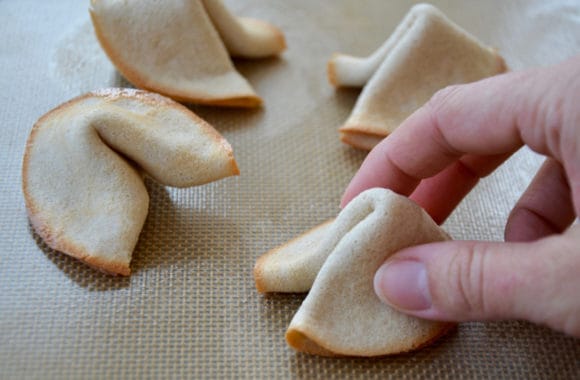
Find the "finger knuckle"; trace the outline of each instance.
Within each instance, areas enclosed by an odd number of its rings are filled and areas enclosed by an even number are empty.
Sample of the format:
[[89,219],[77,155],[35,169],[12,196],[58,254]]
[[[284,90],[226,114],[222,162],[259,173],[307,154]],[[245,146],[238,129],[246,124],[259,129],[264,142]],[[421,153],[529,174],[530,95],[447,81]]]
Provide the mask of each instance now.
[[441,150],[452,156],[460,157],[463,153],[457,150],[452,142],[452,135],[449,134],[449,130],[453,123],[451,119],[455,116],[457,104],[456,99],[460,99],[463,85],[452,85],[436,92],[432,98],[425,105],[432,126],[433,126],[431,139],[433,143],[439,145]]
[[434,94],[426,104],[429,109],[435,114],[439,114],[443,108],[452,103],[455,98],[460,95],[463,85],[457,84],[455,85],[450,85],[439,90]]
[[482,315],[488,313],[488,304],[485,295],[485,265],[486,249],[479,245],[474,244],[469,246],[466,250],[455,253],[452,258],[448,268],[449,272],[448,279],[450,281],[449,288],[453,290],[448,296],[451,304],[455,308],[457,313],[464,314],[467,318]]

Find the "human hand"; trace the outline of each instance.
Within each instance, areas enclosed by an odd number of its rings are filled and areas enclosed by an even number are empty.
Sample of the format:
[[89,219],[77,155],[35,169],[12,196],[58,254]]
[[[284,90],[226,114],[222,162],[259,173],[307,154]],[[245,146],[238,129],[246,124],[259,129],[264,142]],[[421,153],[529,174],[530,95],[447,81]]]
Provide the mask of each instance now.
[[453,321],[523,319],[544,325],[580,338],[580,224],[569,227],[580,214],[580,56],[554,66],[510,73],[471,84],[454,86],[441,90],[426,104],[412,115],[391,135],[372,150],[347,188],[342,201],[343,206],[363,190],[374,187],[385,187],[408,196],[422,206],[438,223],[442,223],[479,180],[492,172],[524,144],[547,158],[527,189],[512,210],[505,228],[505,242],[454,241],[428,244],[402,250],[385,262],[375,274],[375,290],[381,299],[406,313],[428,319]]

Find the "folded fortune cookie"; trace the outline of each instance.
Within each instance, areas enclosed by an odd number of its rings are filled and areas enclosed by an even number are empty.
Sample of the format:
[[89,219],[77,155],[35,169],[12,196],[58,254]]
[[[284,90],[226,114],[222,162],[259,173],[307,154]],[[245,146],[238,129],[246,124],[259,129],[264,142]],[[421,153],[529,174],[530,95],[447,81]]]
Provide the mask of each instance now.
[[[417,205],[407,198],[384,189],[371,189],[362,193],[350,202],[340,213],[336,219],[308,232],[298,239],[311,244],[287,244],[284,249],[270,251],[266,257],[258,260],[255,273],[258,287],[265,291],[293,292],[299,289],[306,291],[308,278],[315,272],[308,295],[292,320],[285,335],[288,343],[298,351],[325,356],[359,356],[363,357],[380,356],[410,351],[424,346],[434,341],[450,329],[454,324],[428,321],[406,315],[383,303],[375,294],[373,284],[374,274],[382,263],[392,254],[404,248],[425,243],[448,240],[449,236]],[[292,253],[287,249],[292,246],[298,249],[308,247],[304,251],[297,250]],[[297,268],[306,271],[305,276]],[[327,236],[321,237],[321,230]]]
[[211,105],[249,107],[259,106],[262,101],[245,78],[235,69],[229,54],[250,58],[257,58],[276,55],[282,52],[286,46],[283,34],[274,26],[262,21],[246,18],[239,18],[231,14],[220,0],[166,0],[161,2],[153,0],[91,0],[91,16],[96,34],[102,47],[118,70],[135,86],[162,94],[179,101]]
[[143,181],[142,171],[162,184],[178,187],[200,185],[239,173],[230,145],[216,130],[185,107],[160,95],[132,89],[105,89],[78,97],[54,109],[39,119],[30,132],[23,160],[22,183],[26,206],[33,228],[50,247],[67,254],[103,271],[113,274],[129,275],[131,257],[148,212],[149,197]]
[[428,4],[418,4],[413,7],[384,44],[368,57],[359,58],[341,54],[335,54],[328,63],[328,76],[331,83],[338,87],[349,86],[364,87],[349,117],[339,130],[341,140],[357,148],[370,150],[380,141],[391,133],[412,113],[426,102],[439,90],[450,85],[472,82],[507,71],[506,65],[495,49],[485,46],[474,37],[454,23],[435,7]]

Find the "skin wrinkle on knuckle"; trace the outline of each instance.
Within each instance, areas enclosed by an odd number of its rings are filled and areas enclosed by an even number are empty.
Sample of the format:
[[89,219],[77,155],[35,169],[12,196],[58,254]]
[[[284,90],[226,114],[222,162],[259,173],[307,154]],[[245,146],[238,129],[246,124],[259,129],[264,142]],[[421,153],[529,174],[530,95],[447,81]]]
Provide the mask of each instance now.
[[440,112],[442,108],[446,106],[450,103],[450,99],[452,99],[460,93],[463,85],[450,85],[435,92],[435,93],[427,103],[426,105],[432,109],[436,113]]
[[517,131],[519,135],[520,140],[530,147],[534,152],[541,152],[545,151],[541,138],[538,136],[538,131],[535,121],[538,117],[538,107],[532,105],[523,108],[528,111],[517,113],[515,122]]
[[454,159],[463,155],[464,153],[453,146],[446,134],[441,121],[442,115],[446,115],[450,112],[447,108],[451,102],[450,99],[452,99],[460,93],[462,86],[458,85],[450,86],[438,91],[426,104],[426,111],[428,114],[430,122],[433,127],[432,130],[433,134],[431,139],[433,143],[437,144],[440,152],[444,153],[447,158]]
[[[445,303],[444,307],[451,309],[451,313],[455,313],[459,312],[463,315],[470,315],[472,310],[472,306],[469,300],[469,297],[463,284],[463,270],[464,264],[463,251],[456,251],[453,255],[448,263],[444,277],[447,281],[445,288],[452,291],[445,292]],[[464,316],[453,316],[461,318]],[[438,300],[434,300],[436,305]]]
[[[453,146],[448,137],[447,137],[440,121],[441,115],[445,115],[450,111],[445,110],[453,97],[461,91],[463,85],[453,85],[440,90],[424,105],[423,109],[427,115],[431,133],[429,140],[436,148],[433,152],[440,157],[434,157],[433,164],[436,165],[442,161],[450,162],[457,161],[464,153]],[[428,165],[421,169],[410,169],[406,167],[406,160],[397,160],[401,155],[397,154],[393,154],[393,149],[381,149],[381,160],[398,171],[397,175],[400,179],[401,176],[416,184],[425,178],[429,177],[434,170]],[[471,168],[467,167],[469,174],[475,172]],[[402,157],[407,157],[403,154]]]
[[393,158],[390,153],[392,151],[387,149],[383,152],[382,157],[383,162],[389,167],[393,168],[397,171],[396,175],[400,178],[402,177],[407,179],[408,182],[416,183],[420,182],[422,178],[418,176],[412,174],[410,171],[405,169],[403,164],[402,166],[395,158]]
[[447,266],[445,277],[449,282],[446,287],[452,291],[446,295],[447,308],[448,306],[451,312],[461,314],[456,316],[460,319],[471,319],[484,315],[489,311],[485,296],[484,269],[485,251],[480,250],[478,245],[472,244],[466,249],[461,250],[454,253]]
[[[539,153],[552,156],[558,160],[562,159],[560,148],[568,143],[562,140],[563,111],[566,100],[565,92],[560,91],[567,86],[552,69],[532,69],[513,75],[519,82],[523,84],[520,88],[520,93],[516,94],[521,100],[515,122],[520,135],[521,140],[533,150]],[[548,91],[545,91],[546,83],[537,81],[537,77],[543,77],[549,84]]]

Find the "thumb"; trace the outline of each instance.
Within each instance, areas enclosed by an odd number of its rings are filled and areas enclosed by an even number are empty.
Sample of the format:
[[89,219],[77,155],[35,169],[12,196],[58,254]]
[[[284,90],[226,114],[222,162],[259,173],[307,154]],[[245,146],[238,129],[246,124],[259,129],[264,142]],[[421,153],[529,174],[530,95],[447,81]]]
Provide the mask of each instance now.
[[454,241],[422,245],[400,251],[384,263],[376,273],[374,283],[377,294],[383,301],[408,314],[427,319],[455,321],[514,319],[526,319],[575,336],[580,337],[580,248],[580,225],[575,225],[564,234],[543,239],[532,243],[502,243]]

